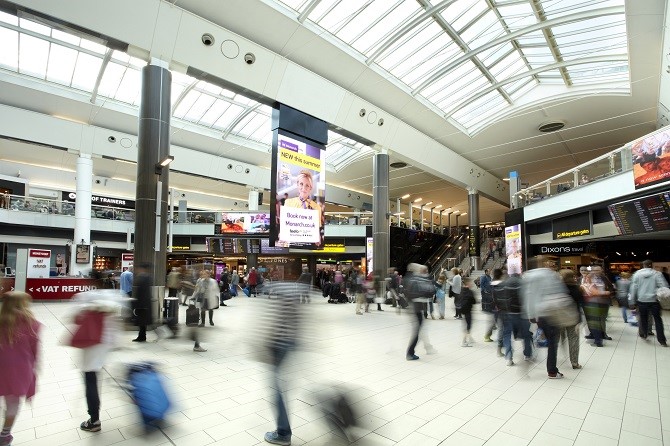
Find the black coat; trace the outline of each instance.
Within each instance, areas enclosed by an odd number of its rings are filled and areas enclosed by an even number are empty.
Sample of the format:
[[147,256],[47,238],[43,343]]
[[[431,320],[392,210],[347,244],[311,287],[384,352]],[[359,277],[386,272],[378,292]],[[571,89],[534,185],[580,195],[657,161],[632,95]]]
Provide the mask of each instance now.
[[137,325],[149,325],[153,323],[152,304],[152,280],[150,274],[139,274],[134,277],[133,297],[136,298],[134,305]]

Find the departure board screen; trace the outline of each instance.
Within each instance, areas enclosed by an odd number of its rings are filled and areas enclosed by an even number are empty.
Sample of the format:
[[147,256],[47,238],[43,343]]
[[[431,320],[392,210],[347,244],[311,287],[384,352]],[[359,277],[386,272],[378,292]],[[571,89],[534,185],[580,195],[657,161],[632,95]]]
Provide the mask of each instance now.
[[663,192],[663,193],[640,198],[614,204],[607,207],[620,235],[629,235],[670,230],[670,192]]
[[222,254],[260,254],[260,239],[228,238],[209,237],[206,239],[207,251],[211,253]]

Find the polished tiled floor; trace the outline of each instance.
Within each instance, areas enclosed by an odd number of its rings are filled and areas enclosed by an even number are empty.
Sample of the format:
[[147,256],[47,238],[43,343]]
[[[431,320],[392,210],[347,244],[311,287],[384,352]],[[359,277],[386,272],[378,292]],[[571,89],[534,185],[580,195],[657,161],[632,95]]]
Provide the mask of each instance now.
[[[295,445],[329,445],[346,444],[341,435],[331,431],[318,405],[338,386],[346,391],[358,417],[359,425],[351,432],[357,444],[374,445],[590,445],[651,445],[670,444],[670,349],[662,349],[656,342],[639,340],[633,327],[622,324],[617,308],[611,312],[608,332],[614,339],[598,350],[582,342],[580,356],[583,370],[572,370],[563,348],[559,353],[559,367],[566,377],[561,380],[547,380],[542,348],[535,364],[508,366],[496,356],[494,343],[481,342],[485,325],[484,314],[476,313],[473,331],[477,341],[473,348],[460,347],[461,320],[427,320],[423,329],[439,352],[429,356],[419,343],[419,361],[404,360],[411,319],[385,306],[386,311],[355,316],[353,304],[328,305],[323,298],[306,306],[309,324],[303,349],[283,370]],[[261,299],[237,298],[215,312],[215,327],[204,327],[206,353],[195,353],[188,339],[164,340],[139,345],[130,342],[135,332],[122,333],[122,348],[110,355],[102,386],[102,432],[91,434],[78,429],[79,423],[87,418],[82,379],[76,367],[78,351],[62,345],[72,303],[34,303],[34,311],[45,326],[38,393],[32,403],[23,407],[14,428],[15,445],[210,445],[263,445],[263,433],[274,428],[268,366],[255,360],[252,338],[265,302]],[[135,407],[119,386],[125,361],[155,360],[167,377],[175,405],[163,430],[143,437]]]

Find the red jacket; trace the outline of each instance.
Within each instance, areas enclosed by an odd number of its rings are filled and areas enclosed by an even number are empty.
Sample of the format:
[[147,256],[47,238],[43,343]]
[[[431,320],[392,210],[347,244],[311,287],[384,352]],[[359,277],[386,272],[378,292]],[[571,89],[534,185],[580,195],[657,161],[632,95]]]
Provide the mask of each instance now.
[[257,273],[255,270],[251,270],[249,273],[248,278],[248,285],[253,285],[253,286],[257,285],[258,281],[258,278]]

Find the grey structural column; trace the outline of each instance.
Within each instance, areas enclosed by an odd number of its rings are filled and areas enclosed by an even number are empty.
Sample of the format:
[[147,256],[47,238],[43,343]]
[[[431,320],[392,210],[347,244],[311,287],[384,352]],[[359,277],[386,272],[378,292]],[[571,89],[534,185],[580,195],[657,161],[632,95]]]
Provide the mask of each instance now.
[[476,270],[481,269],[481,255],[480,242],[479,219],[479,195],[476,189],[468,187],[468,198],[469,236],[469,253],[471,261],[471,267]]
[[[388,186],[389,182],[389,157],[387,153],[379,153],[375,155],[373,162],[373,210],[374,208],[372,229],[373,235],[373,272],[379,281],[376,283],[383,284],[389,268],[389,216],[388,212],[389,194]],[[384,289],[379,285],[377,294],[383,293]]]
[[153,58],[151,62],[142,69],[141,103],[139,113],[138,153],[136,194],[136,209],[134,263],[151,263],[153,270],[153,287],[164,287],[166,274],[167,212],[168,205],[169,167],[160,167],[160,162],[168,158],[170,154],[171,81],[171,73],[167,68],[167,63]]

